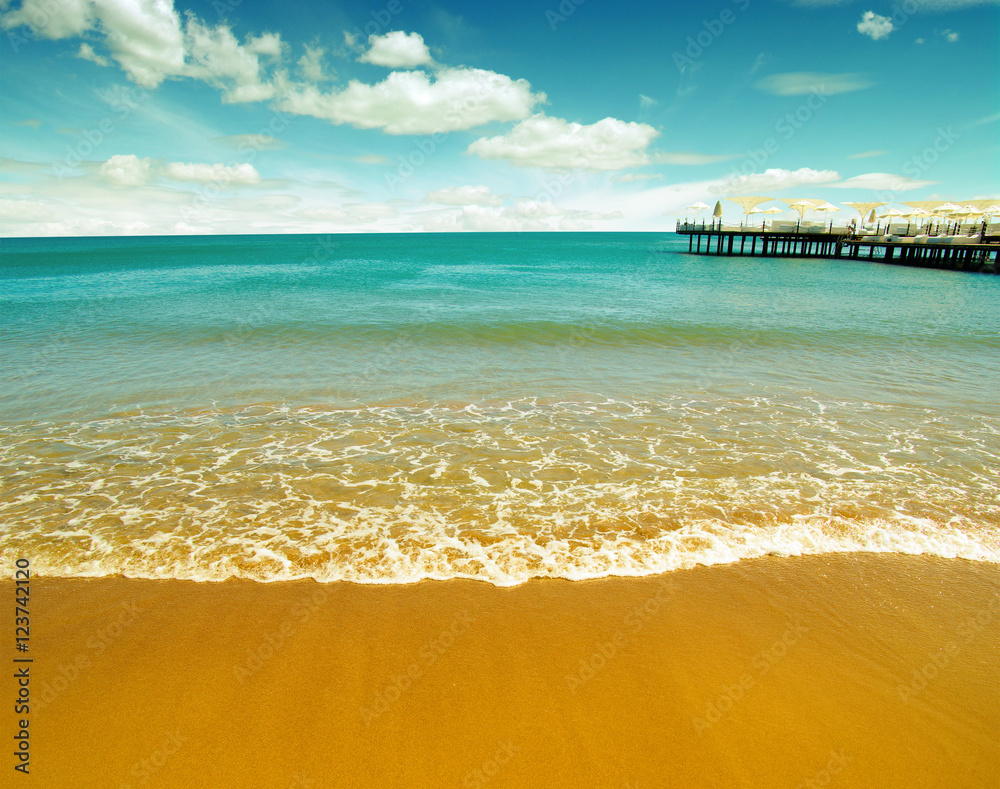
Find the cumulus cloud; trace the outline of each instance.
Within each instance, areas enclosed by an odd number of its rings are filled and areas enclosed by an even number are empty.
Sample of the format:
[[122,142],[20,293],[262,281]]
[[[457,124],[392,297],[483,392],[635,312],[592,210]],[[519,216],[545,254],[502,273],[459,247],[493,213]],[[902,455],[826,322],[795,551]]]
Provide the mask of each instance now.
[[861,19],[857,25],[857,30],[862,34],[868,36],[874,40],[878,40],[887,37],[894,29],[893,23],[890,17],[882,16],[877,14],[872,11],[868,11],[863,14]]
[[117,61],[135,83],[147,88],[157,87],[166,77],[183,74],[185,50],[180,18],[169,0],[120,0],[116,2],[95,2],[91,0],[93,29],[104,33],[104,43],[113,59]]
[[302,78],[308,82],[317,83],[331,80],[335,78],[335,74],[328,74],[326,70],[324,62],[325,50],[320,47],[313,47],[309,45],[305,45],[305,53],[299,60],[297,64]]
[[867,189],[883,191],[906,191],[932,185],[935,181],[913,179],[905,176],[883,173],[869,173],[852,177],[836,183],[827,184],[833,188],[856,189]]
[[874,83],[856,73],[833,74],[814,72],[795,72],[789,73],[772,74],[754,83],[754,87],[765,92],[781,96],[806,95],[816,93],[823,95],[831,95],[855,91],[871,87]]
[[227,26],[209,27],[196,18],[188,17],[186,44],[189,52],[189,61],[184,74],[212,85],[223,91],[223,100],[228,103],[262,101],[274,97],[276,89],[272,81],[265,81],[261,58],[280,60],[282,52],[282,42],[276,34],[266,34],[259,37],[250,37],[242,45]]
[[427,201],[444,205],[461,206],[467,205],[498,206],[502,204],[503,200],[501,196],[491,194],[488,186],[482,185],[472,186],[448,187],[430,192],[425,196]]
[[142,159],[132,154],[120,154],[113,156],[101,165],[98,172],[103,178],[115,186],[124,187],[139,186],[147,183],[151,175],[151,159],[147,157]]
[[107,66],[111,64],[105,56],[97,55],[89,43],[82,43],[77,53],[77,57],[94,62],[95,63],[102,66]]
[[545,93],[532,93],[530,84],[524,79],[515,80],[488,70],[468,68],[446,68],[437,72],[434,79],[422,70],[393,72],[382,82],[372,85],[353,80],[343,89],[324,93],[312,84],[293,87],[280,102],[280,109],[296,114],[307,115],[365,129],[380,128],[390,134],[427,134],[467,129],[495,121],[513,121],[526,117],[535,104],[546,101]]
[[816,170],[809,168],[802,168],[793,171],[777,168],[771,168],[763,172],[745,175],[731,176],[715,183],[710,190],[717,194],[750,194],[772,192],[806,185],[829,184],[840,179],[840,175],[834,170]]
[[23,0],[18,8],[5,12],[2,25],[6,30],[27,25],[38,37],[50,39],[61,39],[80,35],[92,27],[94,8],[93,0],[60,0],[56,2],[49,0]]
[[586,126],[539,113],[517,124],[503,135],[475,140],[466,151],[485,159],[503,159],[515,165],[553,169],[616,170],[648,164],[650,159],[645,149],[659,133],[650,125],[633,122],[624,122],[610,117]]
[[[537,105],[548,101],[544,93],[534,93],[529,82],[482,69],[437,66],[420,34],[397,31],[371,37],[359,60],[396,69],[434,66],[433,76],[422,70],[393,72],[378,84],[368,84],[355,80],[336,90],[320,89],[320,83],[332,79],[323,66],[324,49],[309,45],[296,64],[301,83],[290,79],[286,45],[276,32],[238,39],[227,24],[209,24],[189,11],[182,20],[171,0],[23,0],[18,8],[4,12],[0,23],[5,29],[26,25],[40,38],[61,38],[87,35],[94,43],[82,43],[78,56],[102,64],[115,60],[133,82],[145,88],[155,88],[167,79],[193,78],[218,88],[226,103],[276,101],[279,109],[365,129],[380,129],[390,134],[430,134],[468,129],[492,122],[511,122],[527,118]],[[11,0],[0,0],[1,9]]]
[[176,181],[202,183],[211,183],[223,187],[245,185],[253,185],[260,182],[260,176],[257,170],[251,164],[245,163],[234,165],[199,163],[169,163],[163,172],[166,177]]
[[[209,26],[189,12],[184,23],[170,0],[23,0],[19,7],[2,15],[2,27],[9,29],[25,25],[39,38],[58,39],[90,33],[97,36],[110,57],[118,63],[134,83],[146,88],[155,88],[169,77],[189,77],[203,80],[225,90],[227,101],[261,100],[270,96],[262,80],[259,58],[281,59],[283,45],[279,36],[271,32],[239,43],[226,25]],[[105,64],[108,60],[89,43],[83,43],[78,53],[79,57]]]
[[956,43],[960,37],[960,33],[947,29],[941,32],[947,42],[952,43]]
[[360,56],[359,61],[392,68],[411,68],[424,65],[431,65],[434,61],[420,34],[393,31],[383,35],[370,35],[369,40],[369,49]]

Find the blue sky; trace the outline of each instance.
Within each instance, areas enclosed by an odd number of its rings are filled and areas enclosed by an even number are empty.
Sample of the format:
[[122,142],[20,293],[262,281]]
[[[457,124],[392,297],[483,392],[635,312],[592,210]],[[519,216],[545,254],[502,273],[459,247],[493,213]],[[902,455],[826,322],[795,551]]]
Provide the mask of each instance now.
[[[360,2],[210,0],[0,0],[0,234],[20,235],[517,230],[666,230],[694,202],[739,195],[826,200],[841,206],[843,221],[854,215],[843,201],[973,200],[1000,196],[1000,0],[718,0],[698,3],[553,0],[480,4],[415,0]],[[738,218],[741,209],[724,201],[727,217]]]

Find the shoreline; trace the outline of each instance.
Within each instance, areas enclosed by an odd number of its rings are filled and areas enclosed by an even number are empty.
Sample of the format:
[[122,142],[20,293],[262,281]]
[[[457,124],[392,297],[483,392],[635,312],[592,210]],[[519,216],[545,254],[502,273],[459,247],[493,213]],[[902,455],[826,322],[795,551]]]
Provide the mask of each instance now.
[[221,785],[234,787],[351,786],[800,786],[811,780],[846,786],[986,786],[1000,774],[1000,653],[1000,566],[964,560],[890,554],[835,554],[754,559],[645,577],[573,581],[543,579],[508,588],[463,579],[399,585],[231,580],[218,582],[35,578],[32,585],[32,774],[44,784],[85,787]]

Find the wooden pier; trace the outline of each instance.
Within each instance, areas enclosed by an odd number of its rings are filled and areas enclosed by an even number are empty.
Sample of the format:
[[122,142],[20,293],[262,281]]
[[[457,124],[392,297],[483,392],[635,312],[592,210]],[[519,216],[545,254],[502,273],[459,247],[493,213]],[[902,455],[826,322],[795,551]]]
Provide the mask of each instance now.
[[847,228],[829,227],[772,231],[763,227],[732,227],[715,224],[691,224],[678,222],[676,232],[689,238],[689,252],[693,254],[811,258],[838,258],[873,261],[904,265],[999,274],[1000,237],[982,234],[978,237],[934,236],[857,235]]

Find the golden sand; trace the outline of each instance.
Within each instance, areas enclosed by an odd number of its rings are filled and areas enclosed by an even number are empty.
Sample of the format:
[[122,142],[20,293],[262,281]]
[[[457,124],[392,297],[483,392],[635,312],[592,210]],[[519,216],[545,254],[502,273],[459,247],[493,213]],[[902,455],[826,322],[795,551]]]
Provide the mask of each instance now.
[[[1000,567],[958,560],[856,554],[753,560],[647,578],[533,582],[509,589],[466,580],[383,587],[347,584],[35,579],[32,589],[31,778],[20,783],[38,787],[221,787],[287,789],[294,787],[696,787],[701,786],[996,787],[1000,773]],[[8,710],[2,725],[13,735],[16,717]]]

